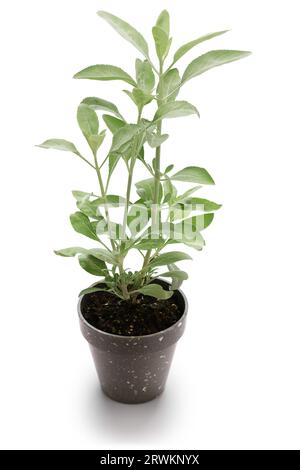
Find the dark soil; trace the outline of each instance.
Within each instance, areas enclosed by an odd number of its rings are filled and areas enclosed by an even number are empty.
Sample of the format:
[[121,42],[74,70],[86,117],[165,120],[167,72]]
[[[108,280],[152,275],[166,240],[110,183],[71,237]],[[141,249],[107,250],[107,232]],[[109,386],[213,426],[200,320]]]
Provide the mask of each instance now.
[[82,300],[81,307],[82,313],[85,319],[93,326],[100,330],[117,335],[130,336],[139,336],[152,334],[163,330],[171,326],[178,321],[182,315],[182,311],[177,304],[175,293],[169,300],[158,300],[152,297],[140,295],[137,299],[136,304],[121,299],[110,293],[101,291],[85,295]]

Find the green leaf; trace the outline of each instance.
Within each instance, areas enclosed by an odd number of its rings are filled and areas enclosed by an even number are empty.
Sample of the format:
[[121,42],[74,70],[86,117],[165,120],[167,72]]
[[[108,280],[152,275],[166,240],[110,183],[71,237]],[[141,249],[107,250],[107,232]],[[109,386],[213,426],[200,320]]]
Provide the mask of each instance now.
[[79,247],[72,247],[68,248],[57,250],[54,251],[55,254],[60,256],[67,257],[73,257],[77,255],[78,254],[84,254],[88,251],[86,249]]
[[164,190],[164,201],[162,202],[171,204],[173,203],[175,199],[177,194],[177,190],[175,186],[174,186],[169,178],[167,178],[165,182],[164,180],[163,186]]
[[171,41],[165,31],[159,27],[155,26],[152,29],[152,34],[154,39],[157,56],[160,62],[162,63],[165,59],[168,54],[171,45]]
[[[136,183],[136,189],[138,194],[143,201],[154,201],[155,189],[155,178],[150,178]],[[162,197],[162,186],[160,183],[159,194],[159,201],[157,202],[160,202]]]
[[160,100],[168,102],[175,100],[179,92],[181,83],[181,79],[178,70],[175,68],[170,70],[161,77],[157,90]]
[[210,185],[215,184],[212,178],[207,171],[203,168],[192,166],[191,167],[187,167],[177,173],[170,178],[173,180],[186,182],[190,182],[200,184],[205,184]]
[[120,80],[128,83],[131,85],[136,86],[136,84],[132,77],[120,68],[115,66],[102,64],[98,64],[96,65],[90,66],[86,68],[75,74],[73,78],[78,79],[103,80],[101,81],[116,80]]
[[99,130],[99,123],[98,118],[96,112],[92,108],[85,104],[80,104],[77,111],[77,118],[78,124],[84,136],[88,139],[91,135],[97,135]]
[[79,256],[78,260],[80,265],[84,270],[93,275],[100,276],[105,276],[107,273],[107,268],[105,263],[91,255],[87,254],[83,254]]
[[160,285],[156,284],[149,284],[133,292],[138,292],[144,295],[154,297],[161,300],[166,300],[173,296],[173,291],[167,291],[163,289]]
[[181,270],[172,270],[174,271],[170,271],[159,274],[159,277],[170,277],[173,279],[177,279],[183,281],[188,279],[188,274],[185,272]]
[[141,202],[143,201],[138,201],[131,205],[127,217],[127,224],[131,233],[135,235],[145,228],[149,222],[151,213],[150,209],[146,205]]
[[77,155],[81,155],[73,143],[63,139],[49,139],[38,145],[36,146],[39,147],[49,149],[54,149],[64,151],[68,151],[73,153]]
[[96,249],[92,249],[88,250],[88,253],[98,259],[110,264],[114,264],[113,265],[117,264],[117,262],[112,253],[107,250],[100,248],[94,248]]
[[176,202],[183,202],[192,194],[198,191],[198,190],[203,186],[199,185],[188,190],[181,195],[176,198]]
[[98,209],[99,206],[100,205],[96,203],[97,199],[92,201],[91,202],[88,198],[84,198],[80,200],[79,200],[76,205],[77,205],[78,209],[82,212],[88,217],[95,219],[99,221],[104,219]]
[[81,212],[77,212],[73,214],[70,217],[71,224],[75,231],[92,239],[98,241],[98,238],[96,233],[89,219],[86,215]]
[[124,39],[128,41],[132,44],[147,58],[149,53],[147,43],[142,35],[133,27],[123,20],[107,12],[103,11],[100,11],[96,13],[111,25]]
[[177,61],[194,47],[199,44],[205,41],[228,32],[228,30],[223,30],[225,31],[221,31],[207,34],[187,43],[182,46],[176,51],[174,55],[173,64],[177,62]]
[[179,261],[192,259],[189,255],[183,252],[175,251],[171,251],[173,252],[164,253],[155,258],[153,261],[151,261],[149,265],[153,268],[154,267],[156,267],[170,264],[175,263]]
[[134,248],[141,250],[145,250],[156,249],[161,248],[165,242],[165,240],[161,239],[144,239],[135,245],[134,244]]
[[163,30],[168,37],[169,37],[170,31],[170,18],[169,14],[167,10],[163,10],[160,14],[157,20],[156,25],[158,27]]
[[[185,200],[185,204],[191,205],[193,210],[202,210],[206,212],[214,211],[219,209],[223,206],[221,205],[209,200],[201,198],[194,197]],[[195,206],[203,206],[199,208]]]
[[142,130],[141,126],[134,124],[126,124],[126,125],[122,127],[114,134],[113,139],[111,150],[111,152],[114,152],[121,151],[122,147],[129,142],[136,136],[140,133],[142,132]]
[[119,160],[120,160],[121,156],[120,154],[114,154],[110,153],[109,156],[109,179],[113,173],[114,170],[117,165]]
[[87,200],[91,195],[91,193],[89,193],[81,191],[74,190],[73,192],[72,190],[72,194],[76,200],[77,201],[81,201],[81,200],[86,198]]
[[[179,289],[183,282],[184,281],[179,279],[173,278],[172,279],[171,288],[172,290],[176,290]],[[173,264],[168,265],[168,268],[170,272],[175,271],[179,271],[179,268],[175,265],[177,264],[171,263]]]
[[100,98],[96,97],[88,97],[83,100],[82,99],[82,104],[85,104],[95,110],[100,110],[112,113],[113,114],[118,118],[122,119],[123,121],[123,118],[118,109],[117,106],[110,102]]
[[196,215],[186,219],[182,220],[180,223],[176,224],[176,228],[182,227],[183,232],[185,227],[187,229],[190,225],[194,231],[197,232],[201,231],[208,227],[212,222],[214,218],[214,214],[212,213],[205,213],[207,214]]
[[118,130],[126,125],[126,123],[125,121],[114,117],[109,115],[104,114],[102,117],[106,125],[113,135],[114,134],[118,131]]
[[106,130],[102,130],[98,135],[90,135],[87,139],[88,142],[90,147],[94,154],[96,153],[103,142],[106,134]]
[[79,297],[84,295],[92,293],[106,291],[107,293],[108,289],[103,288],[91,287],[89,288],[87,288],[83,290],[79,293]]
[[179,244],[181,243],[186,245],[197,250],[201,250],[205,244],[205,242],[200,232],[196,232],[194,227],[190,224],[185,225],[187,226],[182,227],[181,223],[177,224],[162,224],[167,226],[163,228],[164,233],[168,238],[167,244],[175,244],[173,243]]
[[224,50],[214,50],[206,53],[197,58],[189,64],[184,73],[182,79],[182,84],[193,78],[215,67],[228,63],[241,59],[250,55],[250,52],[246,51]]
[[144,93],[149,94],[151,93],[155,85],[155,77],[151,66],[148,60],[142,61],[139,59],[137,59],[135,64],[136,68],[136,75],[137,87],[143,91]]
[[153,122],[158,121],[165,118],[173,118],[185,116],[193,114],[199,115],[197,108],[185,101],[175,101],[173,102],[165,103],[159,107],[154,117]]
[[132,100],[136,105],[139,109],[140,109],[147,104],[151,102],[154,98],[152,95],[147,94],[142,90],[138,88],[133,88],[132,92],[127,90],[123,90]]
[[162,145],[169,137],[169,135],[167,134],[160,135],[154,134],[147,134],[147,141],[151,148],[155,148]]
[[117,207],[124,206],[126,200],[124,197],[116,195],[106,195],[105,197],[101,197],[94,200],[91,204],[95,207],[103,206],[107,204],[108,205],[113,205]]

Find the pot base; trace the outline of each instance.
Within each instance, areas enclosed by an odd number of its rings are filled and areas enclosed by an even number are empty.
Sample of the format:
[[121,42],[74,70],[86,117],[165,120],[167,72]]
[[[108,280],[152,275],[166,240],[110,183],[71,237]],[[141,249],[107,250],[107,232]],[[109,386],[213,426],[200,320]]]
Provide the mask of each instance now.
[[127,399],[127,400],[121,395],[117,397],[114,393],[113,397],[108,390],[105,390],[103,386],[101,386],[101,390],[106,397],[118,403],[131,405],[138,404],[142,404],[151,401],[155,400],[155,399],[160,397],[164,391],[164,389],[162,389],[154,396],[149,398],[136,396],[131,400]]

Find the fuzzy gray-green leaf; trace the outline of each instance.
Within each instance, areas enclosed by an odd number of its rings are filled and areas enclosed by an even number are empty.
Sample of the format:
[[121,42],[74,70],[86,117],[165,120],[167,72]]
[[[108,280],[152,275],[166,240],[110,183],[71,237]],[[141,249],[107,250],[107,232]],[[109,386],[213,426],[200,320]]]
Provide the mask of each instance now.
[[160,285],[156,284],[149,284],[135,291],[148,296],[154,297],[161,300],[166,300],[173,296],[173,291],[167,291],[163,289]]
[[250,55],[251,53],[247,51],[223,50],[215,50],[206,53],[197,58],[189,64],[184,73],[182,79],[182,84],[193,78],[215,67],[238,60],[246,57]]
[[203,42],[228,32],[228,30],[224,30],[224,31],[215,32],[204,35],[198,38],[187,43],[182,46],[176,51],[174,55],[173,64],[174,64],[183,56],[188,52],[194,47],[199,44]]
[[153,121],[155,122],[165,118],[173,118],[187,116],[193,114],[199,115],[197,108],[191,104],[185,101],[174,101],[172,102],[166,103],[160,106],[157,111],[154,117]]
[[92,109],[99,110],[112,113],[113,114],[118,118],[123,119],[123,118],[118,109],[116,105],[106,100],[96,97],[88,97],[83,100],[82,99],[82,104],[85,104],[92,108]]
[[98,241],[98,238],[96,232],[93,227],[89,219],[86,215],[81,212],[76,212],[70,216],[70,220],[71,224],[75,231],[92,239]]
[[89,254],[81,254],[78,258],[79,263],[82,268],[89,273],[93,275],[99,276],[103,276],[107,273],[107,269],[106,265],[104,261],[100,260]]
[[129,24],[116,16],[109,13],[105,11],[98,11],[98,15],[110,24],[114,30],[120,34],[124,39],[128,41],[132,44],[147,58],[149,53],[147,43],[143,36],[134,28]]
[[178,69],[175,68],[170,70],[162,76],[159,83],[157,92],[160,100],[168,102],[175,100],[180,90],[181,79],[179,74]]
[[175,251],[172,252],[164,253],[155,258],[154,260],[150,262],[151,267],[156,267],[170,264],[175,263],[179,261],[192,259],[189,255],[183,252]]
[[49,149],[54,149],[64,151],[68,151],[73,153],[77,155],[80,155],[80,153],[72,142],[62,139],[48,139],[41,144],[37,145],[39,147]]
[[78,79],[85,79],[105,81],[116,80],[120,80],[129,83],[130,85],[137,86],[133,78],[123,70],[120,68],[112,65],[100,64],[96,64],[98,65],[93,65],[86,68],[75,74],[73,78]]
[[173,180],[186,182],[190,182],[198,184],[205,184],[210,185],[214,184],[214,181],[208,172],[203,168],[198,167],[194,166],[190,166],[192,167],[187,167],[173,175],[171,178]]

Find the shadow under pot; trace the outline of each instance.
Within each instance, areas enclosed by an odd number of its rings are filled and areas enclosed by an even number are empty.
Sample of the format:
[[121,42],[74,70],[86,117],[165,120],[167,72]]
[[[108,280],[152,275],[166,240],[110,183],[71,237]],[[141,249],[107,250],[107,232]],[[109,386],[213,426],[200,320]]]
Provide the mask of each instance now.
[[[172,299],[179,309],[179,318],[169,327],[155,333],[137,336],[124,336],[117,334],[112,334],[101,330],[92,325],[85,317],[85,308],[89,302],[89,293],[79,298],[78,308],[80,327],[83,335],[89,344],[101,386],[104,393],[113,400],[124,403],[135,404],[146,402],[158,397],[164,390],[177,342],[184,332],[187,312],[187,299],[181,290],[175,290]],[[166,281],[156,280],[159,284],[166,288],[170,285]]]

